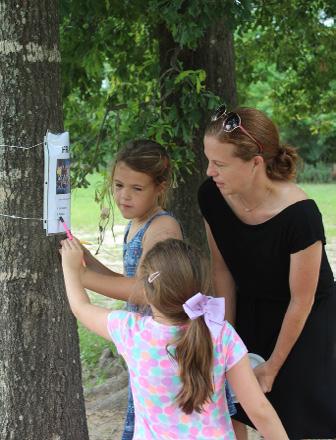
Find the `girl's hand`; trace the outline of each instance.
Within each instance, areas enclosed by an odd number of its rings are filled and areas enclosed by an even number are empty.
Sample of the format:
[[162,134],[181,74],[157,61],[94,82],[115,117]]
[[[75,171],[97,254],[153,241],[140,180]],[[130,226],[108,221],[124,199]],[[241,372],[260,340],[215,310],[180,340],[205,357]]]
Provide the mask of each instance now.
[[261,388],[264,393],[270,392],[272,389],[273,384],[278,372],[271,367],[268,361],[267,361],[263,363],[254,368],[254,370],[253,370]]
[[72,240],[67,239],[61,241],[62,248],[61,251],[62,259],[62,263],[63,269],[66,269],[80,272],[82,265],[83,255],[83,251],[81,245],[77,239],[73,238]]

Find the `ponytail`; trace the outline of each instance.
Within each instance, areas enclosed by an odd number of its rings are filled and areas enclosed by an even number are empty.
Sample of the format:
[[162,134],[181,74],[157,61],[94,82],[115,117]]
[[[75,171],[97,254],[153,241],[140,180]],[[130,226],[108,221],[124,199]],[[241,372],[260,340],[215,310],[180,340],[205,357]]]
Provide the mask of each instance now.
[[194,411],[201,413],[203,405],[210,401],[214,391],[213,376],[213,366],[214,358],[212,337],[202,315],[191,321],[182,306],[197,293],[201,292],[205,295],[210,295],[211,289],[211,279],[208,261],[204,259],[198,251],[181,240],[173,239],[157,242],[145,255],[140,268],[139,274],[144,280],[145,295],[147,300],[155,309],[172,323],[181,326],[178,334],[166,347],[168,355],[177,363],[178,371],[182,385],[176,396],[176,402],[179,408],[186,414],[190,414]]
[[213,342],[209,330],[204,321],[203,316],[191,321],[187,329],[174,341],[176,345],[174,356],[170,354],[177,362],[182,383],[182,387],[176,397],[177,404],[186,414],[190,414],[194,411],[201,413],[205,403],[209,402],[214,391],[213,376],[213,362],[214,358],[213,351]]
[[265,161],[266,163],[266,172],[269,178],[273,180],[291,180],[295,178],[296,174],[298,155],[295,148],[294,148],[289,145],[284,144],[279,147],[275,156]]

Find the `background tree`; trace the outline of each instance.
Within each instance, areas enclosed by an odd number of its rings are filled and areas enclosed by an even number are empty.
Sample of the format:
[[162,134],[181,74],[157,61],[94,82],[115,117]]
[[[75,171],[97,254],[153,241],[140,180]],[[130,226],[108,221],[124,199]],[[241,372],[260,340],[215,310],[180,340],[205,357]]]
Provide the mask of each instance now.
[[[0,440],[14,439],[37,440],[84,440],[88,438],[81,384],[81,374],[76,326],[66,301],[60,263],[58,255],[58,238],[46,237],[40,220],[22,220],[0,216],[0,417]],[[22,8],[15,2],[8,0],[0,2],[0,145],[0,214],[8,214],[26,217],[41,218],[43,210],[43,145],[27,150],[4,147],[3,144],[30,146],[40,143],[47,129],[55,132],[63,130],[60,76],[60,55],[58,45],[58,19],[57,2],[32,0]]]
[[[203,151],[203,139],[205,127],[209,119],[209,98],[215,102],[215,96],[221,97],[229,106],[234,107],[237,102],[237,95],[235,79],[234,51],[232,41],[232,31],[224,18],[220,17],[206,29],[203,36],[196,42],[192,38],[190,43],[196,47],[185,47],[175,40],[166,23],[160,23],[157,38],[159,44],[160,78],[165,78],[161,83],[161,114],[170,117],[170,125],[168,119],[167,126],[177,127],[166,136],[166,142],[174,143],[175,147],[185,159],[181,159],[178,175],[178,189],[172,192],[171,207],[181,223],[186,236],[190,241],[202,248],[206,242],[201,224],[201,219],[197,206],[197,191],[205,176],[206,163]],[[181,13],[180,20],[185,19],[189,11],[185,10]],[[197,17],[190,23],[198,22]]]
[[[204,244],[200,217],[197,209],[196,196],[197,187],[204,178],[204,163],[202,143],[204,127],[212,110],[225,98],[229,104],[236,104],[236,94],[232,32],[237,18],[246,15],[245,2],[219,1],[209,5],[199,0],[191,2],[152,0],[147,2],[147,8],[140,2],[134,1],[132,5],[113,2],[93,6],[89,0],[79,12],[74,2],[63,2],[63,43],[66,107],[67,120],[75,137],[75,156],[79,159],[74,171],[75,179],[84,186],[87,172],[99,167],[122,143],[133,137],[151,137],[168,146],[175,165],[178,189],[173,196],[172,207],[183,226],[187,237],[196,244]],[[90,121],[84,132],[81,128],[80,117]],[[76,34],[76,30],[83,27],[87,30],[83,39]],[[73,53],[80,54],[74,58]]]
[[254,4],[250,20],[239,25],[236,33],[237,59],[237,69],[239,73],[239,89],[240,101],[265,109],[282,128],[283,138],[299,147],[301,155],[308,164],[320,161],[336,161],[335,145],[336,139],[336,115],[335,111],[336,99],[336,28],[335,24],[336,2],[328,0],[315,0],[308,2],[301,0],[288,0],[281,2],[256,0]]
[[232,106],[236,104],[254,106],[265,110],[281,126],[283,139],[300,146],[300,152],[306,162],[314,164],[318,161],[334,161],[335,126],[335,2],[331,0],[286,0],[281,2],[260,0],[250,1],[217,0],[212,2],[197,0],[155,0],[124,2],[113,1],[103,2],[85,1],[63,0],[62,39],[65,108],[67,125],[71,130],[77,164],[74,170],[74,179],[81,185],[86,185],[86,175],[104,165],[124,141],[134,137],[152,137],[168,146],[176,167],[178,189],[175,193],[172,207],[182,221],[187,236],[195,242],[202,242],[195,199],[196,188],[204,173],[204,162],[202,150],[203,129],[213,109],[223,100]]

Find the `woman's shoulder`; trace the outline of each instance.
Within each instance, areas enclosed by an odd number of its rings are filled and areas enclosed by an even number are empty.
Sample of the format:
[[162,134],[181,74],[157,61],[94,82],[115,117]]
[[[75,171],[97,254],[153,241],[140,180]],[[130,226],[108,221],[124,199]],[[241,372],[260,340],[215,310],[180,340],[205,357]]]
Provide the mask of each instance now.
[[291,216],[314,215],[319,212],[316,202],[307,195],[304,190],[294,183],[286,183],[278,188],[280,188],[278,195],[279,196],[278,201],[280,208],[278,214],[284,214],[291,217]]
[[287,214],[293,216],[297,215],[299,216],[306,215],[304,216],[316,215],[319,211],[316,202],[308,196],[304,190],[294,183],[289,183],[283,187],[282,195],[284,202],[284,207],[282,211]]

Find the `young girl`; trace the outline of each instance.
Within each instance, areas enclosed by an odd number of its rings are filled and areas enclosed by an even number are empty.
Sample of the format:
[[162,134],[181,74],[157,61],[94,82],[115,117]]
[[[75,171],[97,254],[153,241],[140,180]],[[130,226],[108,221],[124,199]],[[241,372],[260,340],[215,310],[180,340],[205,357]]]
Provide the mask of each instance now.
[[[112,173],[112,195],[124,218],[129,219],[124,236],[123,254],[124,272],[125,277],[112,271],[98,261],[86,249],[85,256],[87,267],[83,274],[83,283],[84,287],[114,298],[128,301],[127,310],[138,311],[138,306],[129,302],[130,296],[136,304],[143,302],[142,295],[142,289],[137,288],[135,275],[140,261],[146,253],[156,242],[168,238],[175,238],[182,239],[182,234],[178,222],[164,209],[167,192],[170,186],[172,172],[169,158],[164,148],[159,144],[150,140],[136,140],[127,144],[117,155]],[[122,440],[129,440],[133,438],[134,422],[134,409],[132,395],[129,388],[129,399],[124,432]]]
[[153,439],[203,439],[235,439],[227,404],[224,383],[227,378],[241,404],[259,431],[266,439],[283,440],[288,438],[279,418],[261,390],[250,366],[244,345],[229,323],[224,320],[224,298],[215,298],[208,296],[210,275],[207,267],[196,252],[180,240],[170,239],[157,243],[144,257],[140,270],[144,288],[144,295],[152,310],[152,316],[142,316],[137,313],[123,310],[115,311],[92,305],[82,285],[80,272],[83,252],[77,239],[62,242],[62,260],[66,289],[71,309],[77,318],[92,331],[108,339],[112,339],[128,364],[135,405],[135,425],[134,440]]

